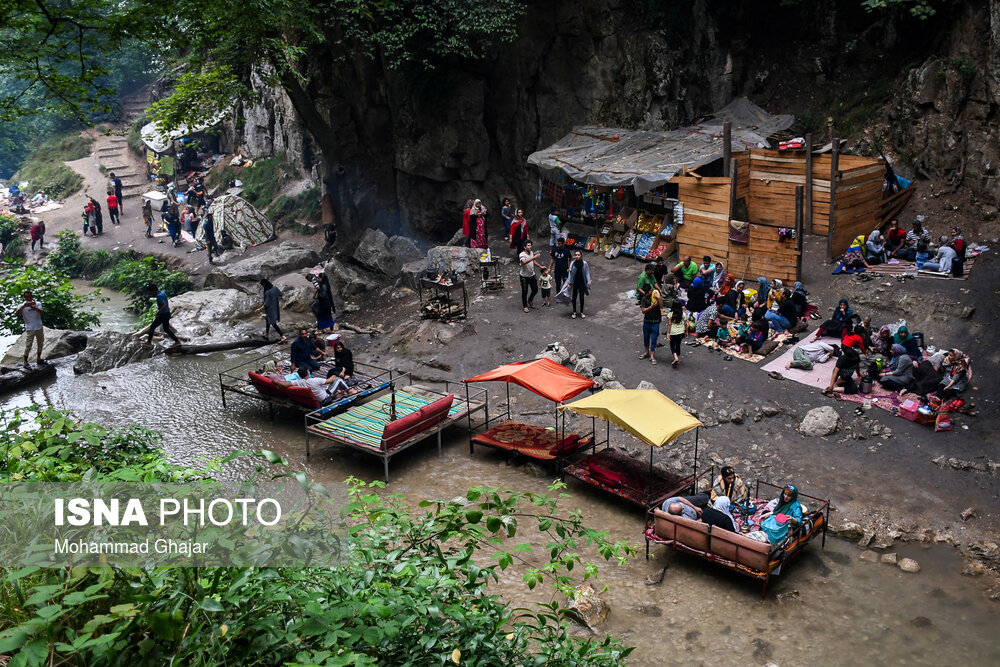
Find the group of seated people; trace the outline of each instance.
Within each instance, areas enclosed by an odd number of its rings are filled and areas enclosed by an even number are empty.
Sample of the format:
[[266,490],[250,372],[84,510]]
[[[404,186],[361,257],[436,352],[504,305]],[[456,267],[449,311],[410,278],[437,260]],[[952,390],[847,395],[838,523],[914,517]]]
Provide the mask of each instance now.
[[925,216],[917,216],[910,231],[901,230],[897,219],[893,219],[884,235],[877,229],[871,232],[867,237],[860,235],[851,244],[844,256],[844,266],[848,269],[866,269],[889,262],[893,259],[914,262],[919,270],[933,271],[959,277],[963,276],[967,245],[962,230],[957,227],[951,228],[951,235],[940,235],[932,258],[932,246],[930,233],[923,225]]
[[796,282],[793,289],[785,288],[781,281],[776,279],[772,283],[765,277],[758,277],[755,296],[749,300],[744,292],[744,281],[736,279],[733,273],[725,273],[723,262],[712,262],[711,256],[705,256],[700,266],[689,256],[685,256],[669,273],[661,257],[648,265],[637,281],[637,293],[642,297],[654,289],[659,291],[664,310],[672,310],[676,302],[682,305],[697,337],[710,338],[743,353],[756,353],[768,338],[772,329],[778,333],[795,329],[806,316],[808,307],[807,293],[800,282]]
[[[672,515],[681,516],[708,524],[724,530],[737,532],[737,522],[732,513],[732,507],[743,507],[751,502],[747,488],[731,466],[724,466],[709,491],[688,496],[676,496],[666,499],[661,506],[662,510]],[[798,489],[793,485],[785,485],[780,497],[773,499],[764,506],[760,515],[760,529],[746,532],[747,537],[774,545],[779,544],[802,522],[803,508],[798,499]]]
[[313,373],[322,369],[319,362],[331,356],[327,343],[318,332],[311,333],[305,328],[299,330],[299,336],[291,343],[291,365],[299,377],[289,380],[284,376],[274,372],[275,368],[265,368],[265,374],[281,387],[298,386],[308,387],[322,406],[345,396],[354,394],[358,391],[350,385],[355,371],[352,352],[339,340],[334,344],[332,352],[333,365],[326,377],[313,377]]
[[[831,395],[835,393],[858,394],[858,384],[854,378],[863,379],[866,375],[886,389],[904,394],[908,392],[924,397],[933,392],[939,401],[952,400],[967,389],[972,379],[971,361],[967,355],[957,349],[936,351],[927,358],[917,338],[903,324],[893,333],[887,325],[875,330],[870,316],[860,317],[853,311],[846,299],[841,299],[831,318],[821,325],[812,341],[796,349],[787,368],[811,369],[814,363],[823,363],[832,357],[838,358],[825,394]],[[818,340],[823,336],[840,338],[839,345]]]

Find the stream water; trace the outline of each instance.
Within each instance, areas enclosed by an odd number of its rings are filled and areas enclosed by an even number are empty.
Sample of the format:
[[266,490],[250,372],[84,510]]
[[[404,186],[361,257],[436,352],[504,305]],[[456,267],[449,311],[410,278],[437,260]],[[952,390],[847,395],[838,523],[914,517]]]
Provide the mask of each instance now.
[[[893,566],[860,561],[858,546],[830,537],[823,549],[817,540],[770,585],[768,599],[761,601],[759,583],[661,547],[653,547],[649,561],[644,558],[642,513],[571,481],[569,506],[580,509],[588,524],[608,530],[613,538],[633,542],[640,554],[626,567],[602,566],[596,587],[608,586],[603,594],[612,611],[601,629],[623,637],[637,648],[628,664],[847,665],[869,660],[878,664],[1000,664],[997,604],[984,598],[978,581],[961,575],[962,562],[951,548],[902,545],[897,551],[920,562],[921,572],[910,575]],[[0,397],[3,409],[40,402],[71,410],[84,419],[110,426],[139,422],[164,432],[166,450],[176,463],[195,464],[204,457],[221,457],[236,449],[271,449],[320,482],[340,482],[350,475],[369,480],[382,478],[380,460],[314,441],[312,458],[306,459],[301,416],[282,412],[272,422],[265,407],[249,399],[230,395],[226,409],[221,407],[218,372],[249,358],[247,353],[233,352],[189,357],[157,358],[92,376],[74,376],[71,360],[59,361],[57,380],[22,393]],[[440,459],[432,440],[391,460],[391,492],[403,493],[412,505],[424,498],[453,498],[476,484],[544,492],[548,482],[506,462],[499,454],[479,449],[471,457],[464,432],[449,430]],[[505,597],[517,604],[535,599],[513,571],[502,580]],[[255,463],[239,459],[225,469],[226,476],[244,476]],[[655,578],[667,567],[662,584],[646,585],[647,576]],[[117,326],[130,327],[135,323],[120,319]]]

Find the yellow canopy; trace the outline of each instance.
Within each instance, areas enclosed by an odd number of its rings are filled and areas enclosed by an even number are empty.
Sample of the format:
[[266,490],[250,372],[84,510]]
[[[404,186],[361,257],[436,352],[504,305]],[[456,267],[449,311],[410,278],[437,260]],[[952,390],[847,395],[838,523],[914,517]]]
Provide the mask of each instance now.
[[570,410],[580,414],[599,418],[614,423],[649,445],[659,447],[669,443],[679,436],[702,425],[697,419],[657,390],[610,390],[606,389],[583,399],[559,406],[559,410]]

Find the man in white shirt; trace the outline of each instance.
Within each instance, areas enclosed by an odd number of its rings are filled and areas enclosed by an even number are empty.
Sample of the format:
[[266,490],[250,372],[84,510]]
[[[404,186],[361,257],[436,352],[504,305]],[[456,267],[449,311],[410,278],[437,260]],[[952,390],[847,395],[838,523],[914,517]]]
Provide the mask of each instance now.
[[534,308],[533,301],[538,291],[538,284],[535,272],[535,267],[545,268],[537,261],[541,253],[534,253],[531,241],[527,241],[524,245],[524,251],[519,254],[519,276],[520,280],[523,311],[527,313]]
[[784,367],[787,369],[795,368],[805,370],[812,370],[815,363],[823,364],[839,352],[839,346],[818,341],[796,347],[793,352],[793,360]]
[[[306,366],[300,366],[297,370],[300,379],[289,382],[281,380],[274,380],[275,384],[282,387],[295,386],[308,387],[313,393],[317,401],[322,405],[328,404],[339,391],[354,392],[354,390],[349,390],[346,381],[333,373],[325,379],[311,376],[310,369]],[[327,387],[330,383],[334,386]]]
[[44,311],[40,303],[34,299],[32,290],[26,290],[23,295],[25,301],[15,310],[15,315],[20,315],[24,321],[25,333],[25,347],[23,359],[23,367],[29,367],[28,359],[33,342],[37,344],[36,361],[39,365],[44,363],[41,357],[44,338],[41,316]]

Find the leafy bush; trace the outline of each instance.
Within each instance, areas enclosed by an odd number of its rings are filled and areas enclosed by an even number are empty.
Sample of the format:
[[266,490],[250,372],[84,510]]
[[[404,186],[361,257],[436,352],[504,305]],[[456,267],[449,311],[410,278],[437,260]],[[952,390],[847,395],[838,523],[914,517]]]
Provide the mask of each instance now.
[[24,244],[20,221],[18,217],[12,215],[0,214],[0,243],[3,247],[5,256],[21,256],[23,253],[23,246]]
[[[488,589],[504,571],[519,564],[528,546],[509,542],[529,525],[550,536],[542,569],[528,569],[523,578],[531,588],[544,578],[566,591],[573,581],[568,574],[579,563],[580,579],[594,575],[594,566],[582,564],[575,550],[590,544],[606,559],[623,561],[633,553],[629,546],[608,543],[604,534],[585,527],[576,512],[561,512],[557,500],[544,494],[517,493],[502,489],[473,488],[462,501],[423,502],[419,511],[406,508],[401,497],[384,498],[355,479],[346,512],[352,546],[341,565],[333,568],[163,568],[142,570],[127,568],[19,569],[4,576],[1,614],[13,625],[0,634],[0,652],[18,651],[23,664],[43,664],[52,660],[65,665],[177,664],[211,666],[244,663],[303,665],[439,665],[444,664],[590,666],[622,664],[632,650],[610,637],[581,639],[570,634],[568,623],[556,602],[515,610]],[[492,563],[483,551],[496,555]]]
[[25,265],[22,260],[7,258],[4,262],[4,267],[9,273],[0,283],[0,332],[18,334],[24,331],[22,317],[13,313],[23,301],[23,292],[30,289],[43,306],[42,321],[45,326],[51,328],[81,330],[88,329],[99,322],[98,315],[84,308],[94,300],[95,294],[83,295],[76,294],[68,278],[59,273],[31,265]]
[[51,199],[62,199],[78,191],[83,183],[83,177],[63,163],[85,157],[90,154],[93,138],[81,136],[77,132],[47,140],[27,158],[14,179],[21,181],[28,181],[27,192],[32,195],[43,189]]
[[119,261],[103,273],[94,282],[94,286],[105,287],[130,294],[131,298],[130,308],[138,313],[144,313],[148,308],[150,295],[146,292],[146,284],[155,283],[171,297],[190,291],[194,288],[190,278],[185,272],[167,269],[164,263],[153,257],[145,257],[139,260],[134,259]]
[[79,235],[72,230],[66,229],[56,235],[57,241],[56,246],[48,255],[46,259],[47,265],[52,270],[72,278],[79,277],[81,273],[83,251]]

